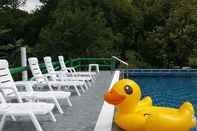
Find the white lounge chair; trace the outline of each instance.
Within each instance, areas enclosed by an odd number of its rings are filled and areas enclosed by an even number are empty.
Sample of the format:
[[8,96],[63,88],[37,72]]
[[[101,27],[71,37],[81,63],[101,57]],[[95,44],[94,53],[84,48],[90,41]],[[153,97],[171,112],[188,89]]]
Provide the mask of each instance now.
[[66,67],[66,65],[64,61],[64,57],[62,56],[58,56],[58,58],[60,65],[62,71],[69,72],[75,75],[76,76],[87,76],[91,78],[91,79],[95,79],[96,73],[97,72],[82,71],[84,72],[79,71],[81,72],[76,72],[75,68],[73,67]]
[[[22,99],[37,100],[51,100],[54,102],[60,113],[63,113],[63,111],[59,104],[58,100],[56,99],[66,99],[70,107],[71,106],[72,106],[71,102],[69,98],[71,94],[70,92],[58,91],[34,91],[32,87],[35,83],[36,84],[38,83],[35,81],[20,81],[14,82],[14,81],[9,70],[9,66],[7,60],[0,60],[0,89],[5,97],[8,99],[15,99],[15,98],[19,100],[19,102],[22,102]],[[19,92],[16,86],[18,86],[16,85],[25,87],[26,90],[21,92]]]
[[34,125],[37,130],[38,131],[43,131],[43,130],[36,117],[36,115],[44,115],[48,114],[50,115],[53,122],[56,122],[56,120],[52,112],[53,108],[54,108],[54,104],[44,103],[35,103],[31,102],[23,103],[6,103],[6,101],[3,97],[1,93],[0,94],[0,102],[1,100],[0,109],[0,115],[2,115],[2,117],[0,123],[0,131],[4,130],[3,129],[4,124],[6,120],[6,117],[11,116],[11,117],[15,122],[15,116],[20,116],[24,117],[25,116],[29,116]]
[[86,82],[90,85],[91,85],[87,79],[82,77],[83,78],[75,77],[69,77],[69,74],[71,73],[66,73],[63,71],[55,71],[53,66],[51,57],[47,56],[48,57],[44,57],[44,61],[48,74],[51,78],[51,79],[55,80],[66,81],[79,81],[83,82],[86,89],[88,89],[88,87],[86,83]]
[[85,90],[83,88],[84,83],[79,81],[56,81],[58,80],[49,81],[48,77],[50,77],[50,75],[46,74],[42,74],[42,73],[39,66],[38,61],[39,60],[35,57],[30,57],[32,58],[28,58],[28,60],[31,71],[33,75],[33,76],[32,80],[36,81],[40,84],[37,86],[45,86],[47,85],[51,91],[52,90],[53,90],[52,86],[58,87],[59,91],[61,88],[62,87],[74,87],[75,90],[79,97],[80,95],[81,97],[81,94],[77,87],[80,87],[83,92],[85,92]]
[[83,79],[81,80],[85,79],[89,81],[93,81],[94,79],[94,75],[96,75],[95,72],[76,72],[75,68],[73,67],[66,67],[66,64],[64,62],[64,57],[62,56],[58,56],[59,61],[62,72],[63,71],[68,74],[72,74],[70,75],[78,79]]

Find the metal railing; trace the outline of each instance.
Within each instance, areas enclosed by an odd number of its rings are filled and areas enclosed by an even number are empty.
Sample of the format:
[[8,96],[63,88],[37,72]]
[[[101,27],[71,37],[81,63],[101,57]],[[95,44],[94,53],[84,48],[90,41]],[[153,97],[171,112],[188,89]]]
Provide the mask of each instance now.
[[193,72],[197,73],[197,69],[130,69],[127,71],[132,72],[142,73],[140,72],[145,73],[147,72],[148,73],[166,73],[181,72]]
[[129,77],[135,76],[135,77],[139,76],[143,77],[144,76],[148,77],[149,76],[153,77],[151,76],[174,76],[179,77],[177,76],[181,77],[179,76],[196,77],[197,75],[197,69],[193,69],[190,68],[186,69],[129,69],[128,71],[124,70],[123,73],[124,74],[126,74],[127,71],[129,73]]
[[[73,59],[70,59],[65,61],[65,64],[69,67],[75,67],[76,70],[87,70],[90,63],[91,64],[99,64],[99,68],[103,70],[115,70],[116,68],[117,61],[116,61],[112,58],[77,58]],[[25,66],[27,67],[19,67],[11,68],[10,70],[12,75],[20,77],[20,74],[24,71],[28,71],[30,75],[30,70],[29,66]],[[55,61],[54,63],[53,61],[53,65],[55,69],[55,70],[59,70],[60,68],[59,62]],[[43,63],[39,64],[39,65],[43,73],[46,73],[46,68],[44,63]]]
[[[122,70],[121,71],[123,75],[123,80],[125,77],[125,73],[126,75],[126,78],[128,78],[129,72],[128,73],[128,68],[129,64],[126,62],[115,56],[112,56],[112,58],[121,63],[125,65],[127,67]],[[126,70],[126,73],[125,72]]]
[[121,63],[125,64],[126,66],[130,65],[128,63],[122,60],[115,56],[112,56],[112,58],[113,58],[120,62]]

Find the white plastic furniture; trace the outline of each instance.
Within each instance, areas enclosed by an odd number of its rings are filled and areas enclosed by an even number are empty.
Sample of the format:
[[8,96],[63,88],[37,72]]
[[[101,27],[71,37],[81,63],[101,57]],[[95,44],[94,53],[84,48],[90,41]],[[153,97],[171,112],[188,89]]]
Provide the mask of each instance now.
[[[14,81],[9,70],[9,68],[7,60],[0,60],[0,89],[6,99],[18,99],[19,102],[22,102],[22,99],[25,99],[33,101],[44,100],[50,100],[54,102],[60,113],[63,113],[63,111],[59,104],[58,100],[56,99],[66,99],[70,107],[72,105],[69,98],[71,94],[70,92],[58,91],[34,91],[32,87],[35,84],[39,84],[35,81],[22,81],[14,82]],[[17,84],[19,86],[23,86],[25,87],[25,91],[19,92],[17,88]]]
[[77,81],[61,81],[55,80],[49,81],[47,77],[51,77],[51,75],[47,74],[42,74],[42,73],[39,66],[38,61],[39,60],[35,57],[30,57],[32,58],[28,58],[29,65],[32,73],[33,75],[32,81],[33,80],[38,82],[41,87],[42,85],[42,87],[47,85],[51,91],[52,90],[54,89],[51,87],[58,87],[59,91],[61,88],[62,87],[74,87],[75,90],[79,97],[80,95],[81,97],[81,94],[77,87],[78,85],[79,87],[83,86],[83,82]]
[[59,61],[60,65],[62,71],[70,72],[76,75],[87,76],[88,76],[93,79],[95,79],[95,77],[96,73],[94,72],[90,72],[84,71],[76,72],[75,68],[73,67],[66,67],[64,60],[64,57],[62,56],[58,56]]
[[43,128],[42,130],[41,126],[36,117],[36,115],[44,115],[48,114],[50,115],[53,122],[56,122],[56,120],[52,112],[53,108],[54,108],[54,104],[44,103],[35,103],[31,102],[25,103],[6,103],[6,102],[1,93],[0,94],[0,102],[1,100],[0,109],[0,115],[2,115],[2,117],[0,123],[0,131],[2,131],[3,127],[7,117],[11,116],[11,118],[15,121],[16,121],[15,116],[19,116],[23,117],[25,116],[29,116],[30,119],[33,123],[37,131],[43,131]]
[[99,64],[89,64],[89,72],[92,72],[92,68],[95,67],[96,68],[96,72],[99,73]]
[[75,81],[79,82],[80,81],[82,85],[82,86],[80,86],[82,91],[85,92],[84,88],[83,90],[83,85],[87,90],[88,88],[88,87],[86,83],[86,80],[88,84],[89,80],[88,82],[85,78],[73,77],[68,77],[67,75],[71,74],[70,73],[66,73],[63,71],[55,71],[53,66],[51,57],[47,56],[45,58],[44,56],[44,61],[48,74],[51,78],[52,80],[67,81]]

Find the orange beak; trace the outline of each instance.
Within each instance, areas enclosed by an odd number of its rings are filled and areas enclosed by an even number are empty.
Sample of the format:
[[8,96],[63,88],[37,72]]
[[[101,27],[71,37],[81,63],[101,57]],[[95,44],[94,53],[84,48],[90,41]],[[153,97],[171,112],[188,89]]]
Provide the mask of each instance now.
[[115,105],[119,105],[125,98],[125,96],[118,94],[118,92],[113,89],[111,91],[107,92],[104,96],[104,100],[109,103]]

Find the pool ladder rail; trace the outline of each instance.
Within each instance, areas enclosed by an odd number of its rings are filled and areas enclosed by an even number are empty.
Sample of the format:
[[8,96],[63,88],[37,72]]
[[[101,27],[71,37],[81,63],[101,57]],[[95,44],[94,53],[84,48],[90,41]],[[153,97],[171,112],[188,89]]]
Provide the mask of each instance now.
[[112,58],[118,61],[126,66],[127,67],[121,70],[122,73],[120,74],[123,74],[123,80],[125,77],[125,70],[126,72],[126,78],[128,78],[128,72],[129,74],[128,68],[129,64],[126,62],[115,56],[112,56]]

